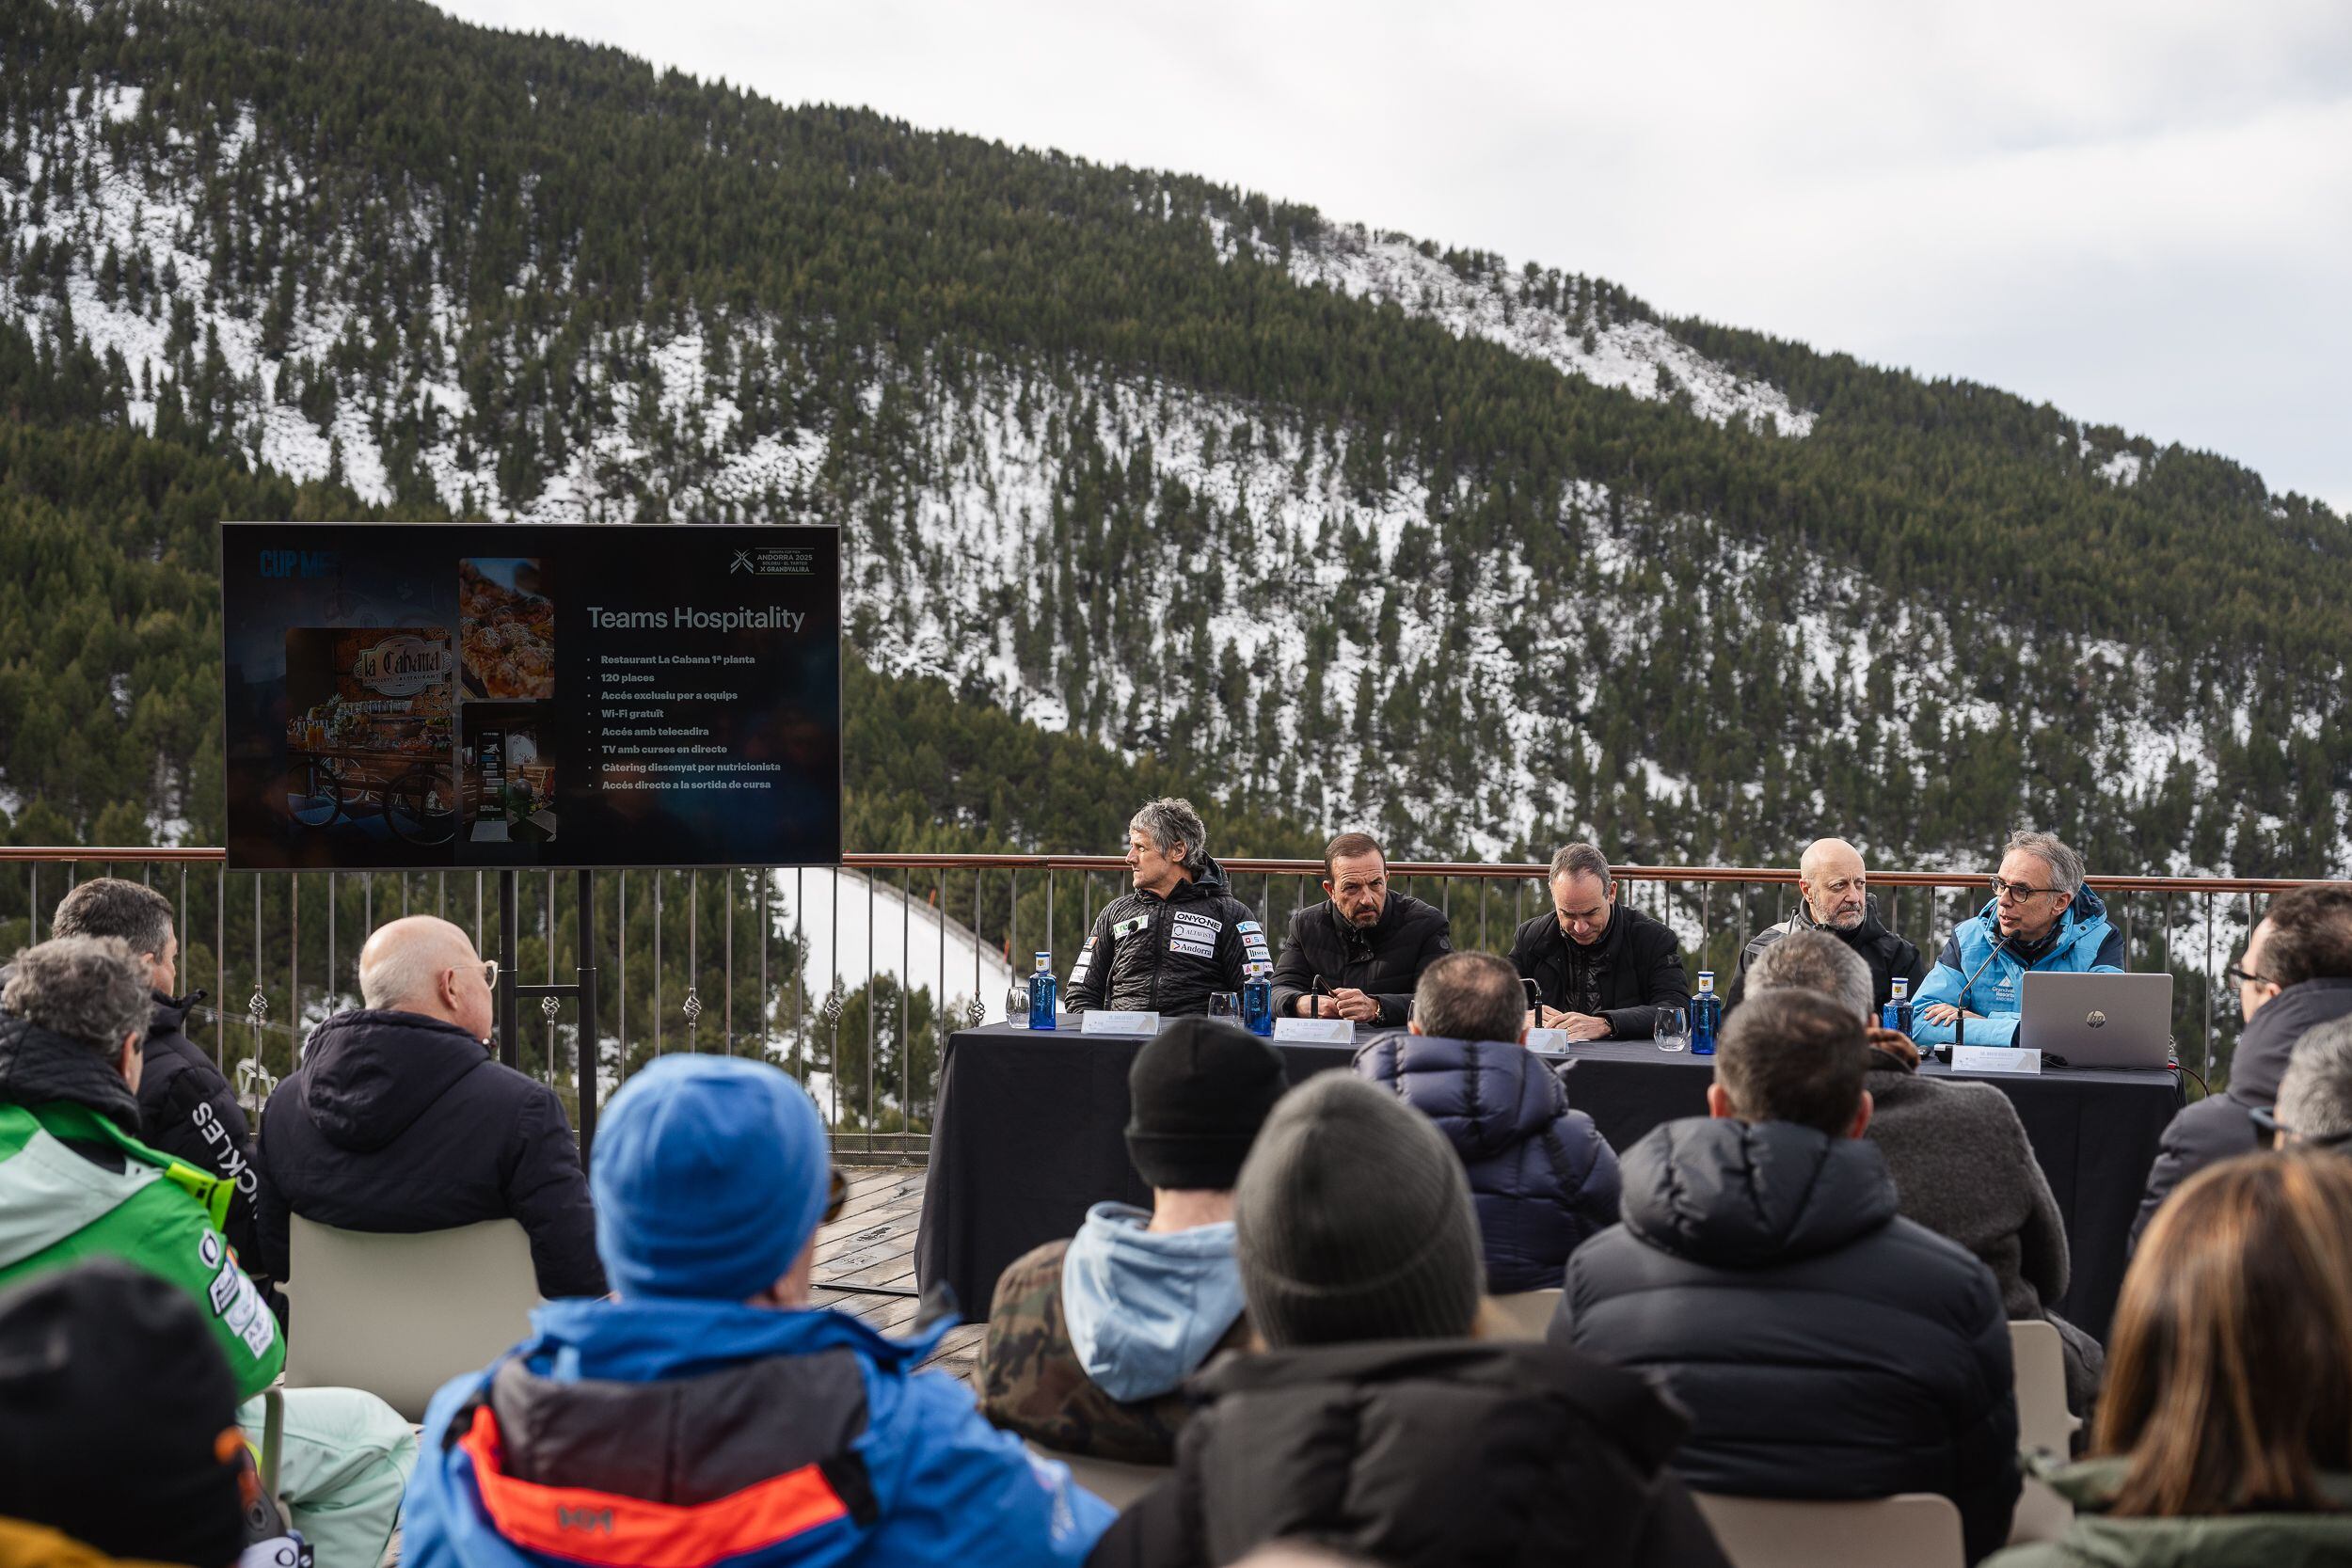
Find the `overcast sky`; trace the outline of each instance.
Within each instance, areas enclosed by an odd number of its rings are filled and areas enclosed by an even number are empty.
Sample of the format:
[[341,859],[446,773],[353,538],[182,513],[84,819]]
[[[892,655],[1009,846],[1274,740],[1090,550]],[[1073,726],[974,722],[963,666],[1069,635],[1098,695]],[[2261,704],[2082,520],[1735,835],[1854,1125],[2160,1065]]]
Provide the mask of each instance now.
[[441,0],[466,19],[582,37],[787,102],[861,103],[910,121],[1110,162],[1182,170],[1315,205],[1327,215],[1613,278],[1670,314],[1697,314],[1938,376],[1977,378],[2153,439],[2215,450],[2352,514],[2352,3],[2343,0],[1863,3],[1319,4],[1197,0],[1179,6],[1041,0],[955,5],[893,0]]

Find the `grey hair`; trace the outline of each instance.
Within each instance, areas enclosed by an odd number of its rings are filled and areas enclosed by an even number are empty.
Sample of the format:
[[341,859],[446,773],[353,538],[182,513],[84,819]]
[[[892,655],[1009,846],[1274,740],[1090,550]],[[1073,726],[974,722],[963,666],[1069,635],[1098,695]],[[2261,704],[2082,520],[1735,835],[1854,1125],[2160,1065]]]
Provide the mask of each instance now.
[[1746,996],[1773,990],[1803,990],[1821,994],[1862,1019],[1866,1025],[1875,1022],[1873,977],[1866,961],[1846,943],[1820,930],[1799,928],[1766,947],[1752,962],[1744,988]]
[[1606,889],[1614,885],[1608,858],[1599,848],[1590,843],[1577,842],[1564,847],[1552,857],[1548,882],[1555,882],[1564,876],[1589,875],[1598,879]]
[[152,1007],[146,963],[119,937],[86,936],[58,937],[18,953],[4,991],[0,990],[0,1008],[28,1022],[81,1043],[110,1060],[133,1033],[145,1035]]
[[2012,833],[2005,847],[2005,853],[2022,851],[2041,858],[2049,868],[2052,885],[2056,891],[2070,895],[2080,890],[2086,874],[2082,857],[2052,832],[2026,830]]
[[1136,813],[1129,823],[1130,831],[1142,830],[1156,849],[1188,870],[1199,872],[1207,855],[1207,837],[1205,824],[1188,800],[1181,798],[1160,798],[1148,802]]
[[85,881],[72,889],[56,907],[52,921],[52,936],[95,936],[121,938],[134,955],[162,955],[173,927],[171,902],[161,893],[144,884],[104,876]]
[[2304,1138],[2324,1138],[2352,1134],[2352,1019],[2340,1019],[2308,1029],[2296,1042],[2280,1083],[2275,1112],[2279,1124]]

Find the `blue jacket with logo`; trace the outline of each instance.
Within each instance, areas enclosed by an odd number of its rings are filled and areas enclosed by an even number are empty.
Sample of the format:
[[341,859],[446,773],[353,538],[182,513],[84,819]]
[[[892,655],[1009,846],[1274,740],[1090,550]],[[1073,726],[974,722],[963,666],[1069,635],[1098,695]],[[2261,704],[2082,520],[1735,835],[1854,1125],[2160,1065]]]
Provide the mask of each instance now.
[[1109,1507],[1073,1483],[1066,1465],[1032,1456],[1016,1437],[989,1426],[962,1385],[942,1373],[914,1371],[950,1323],[898,1341],[834,1310],[773,1311],[726,1303],[636,1298],[551,1301],[532,1315],[535,1334],[485,1370],[453,1380],[433,1399],[405,1505],[404,1558],[416,1568],[645,1568],[682,1561],[771,1568],[859,1564],[993,1568],[1081,1563],[1114,1514]]
[[[2107,921],[2102,900],[2087,886],[2079,889],[2060,920],[2050,946],[2028,965],[2004,945],[1998,953],[1997,900],[1990,900],[1979,914],[1959,925],[1914,999],[1916,1012],[1934,1003],[1949,1004],[1984,1016],[1965,1022],[1965,1038],[1971,1045],[2013,1045],[2022,1002],[2022,982],[2025,972],[2122,972],[2125,956],[2123,938]],[[1953,1023],[1931,1024],[1919,1015],[1913,1036],[1922,1045],[1949,1044],[1954,1038]]]

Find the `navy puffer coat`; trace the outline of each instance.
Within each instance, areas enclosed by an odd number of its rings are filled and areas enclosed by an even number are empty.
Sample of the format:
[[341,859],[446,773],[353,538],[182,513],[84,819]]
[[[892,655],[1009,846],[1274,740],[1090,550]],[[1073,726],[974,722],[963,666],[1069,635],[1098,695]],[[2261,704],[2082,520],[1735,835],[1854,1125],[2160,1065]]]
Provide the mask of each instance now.
[[1405,1102],[1431,1118],[1464,1160],[1484,1243],[1488,1292],[1499,1294],[1561,1287],[1565,1262],[1581,1243],[1618,1220],[1619,1180],[1616,1157],[1587,1114],[1570,1109],[1564,1083],[1549,1064],[1518,1044],[1398,1034],[1373,1039],[1354,1058],[1357,1073],[1395,1092]]

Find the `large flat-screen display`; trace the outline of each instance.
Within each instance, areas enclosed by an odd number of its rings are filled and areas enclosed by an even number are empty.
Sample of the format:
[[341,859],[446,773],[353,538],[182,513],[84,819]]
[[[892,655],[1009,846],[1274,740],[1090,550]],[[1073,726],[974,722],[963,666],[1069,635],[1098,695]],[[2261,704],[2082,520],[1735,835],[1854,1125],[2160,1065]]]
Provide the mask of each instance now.
[[840,858],[840,536],[823,527],[225,523],[221,552],[230,864],[239,868],[588,867],[828,863]]

